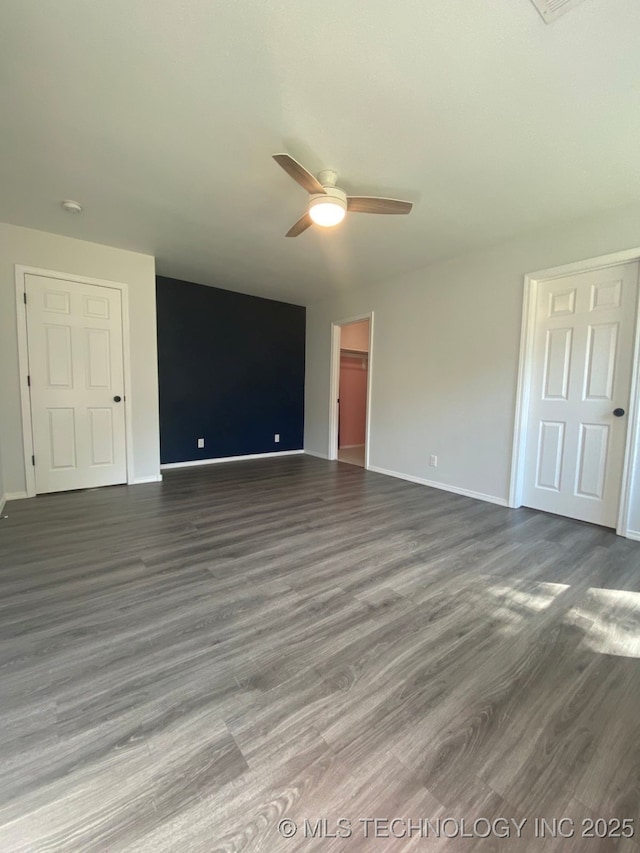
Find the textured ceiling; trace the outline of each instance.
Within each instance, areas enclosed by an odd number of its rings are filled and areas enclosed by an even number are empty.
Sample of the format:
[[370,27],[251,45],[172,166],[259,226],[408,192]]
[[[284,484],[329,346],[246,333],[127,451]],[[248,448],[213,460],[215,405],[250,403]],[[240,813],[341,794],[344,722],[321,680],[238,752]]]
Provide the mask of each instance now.
[[[383,279],[509,236],[637,200],[640,187],[640,1],[588,0],[548,27],[528,0],[329,0],[316,4],[291,0],[56,0],[2,0],[0,15],[0,220],[154,254],[161,274],[307,304],[331,290]],[[291,241],[283,235],[303,211],[306,195],[270,158],[275,151],[288,151],[312,171],[332,167],[348,192],[388,194],[417,202],[411,217],[349,216],[340,228],[323,232],[316,228]],[[81,218],[63,214],[58,205],[62,198],[78,199],[86,208]]]

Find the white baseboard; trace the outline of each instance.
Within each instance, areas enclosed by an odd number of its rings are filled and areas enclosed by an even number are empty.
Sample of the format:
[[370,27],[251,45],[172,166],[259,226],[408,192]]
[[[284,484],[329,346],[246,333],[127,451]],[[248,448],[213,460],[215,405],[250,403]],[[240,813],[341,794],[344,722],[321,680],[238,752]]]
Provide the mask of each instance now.
[[640,531],[628,530],[626,532],[625,538],[635,541],[640,541]]
[[4,495],[4,498],[6,502],[17,500],[25,499],[29,497],[26,491],[20,491],[18,492],[9,492]]
[[191,467],[238,461],[257,460],[267,458],[280,457],[303,454],[305,451],[301,450],[295,450],[271,452],[226,457],[212,458],[173,463],[165,463],[160,466],[161,470]]
[[386,469],[373,465],[369,465],[368,470],[385,475],[394,477],[418,484],[475,499],[505,507],[509,506],[507,500],[495,496],[469,490],[417,477]]
[[305,455],[308,455],[325,460],[326,461],[329,459],[328,455],[326,454],[321,453],[305,449],[304,451],[303,451]]
[[128,482],[128,485],[135,485],[153,483],[162,481],[162,475],[160,474],[144,477],[136,478]]

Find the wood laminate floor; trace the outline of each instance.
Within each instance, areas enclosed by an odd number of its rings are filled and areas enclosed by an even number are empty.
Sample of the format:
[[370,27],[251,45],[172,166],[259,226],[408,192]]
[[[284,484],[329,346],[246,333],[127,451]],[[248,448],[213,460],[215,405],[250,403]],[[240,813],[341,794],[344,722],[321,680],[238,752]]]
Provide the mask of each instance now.
[[[131,853],[313,850],[577,851],[638,853],[640,825],[640,547],[602,529],[524,509],[514,511],[334,463],[301,456],[167,472],[163,483],[46,496],[7,505],[8,519],[0,521],[0,851],[127,851]],[[535,838],[535,818],[574,820],[574,838]],[[634,820],[634,839],[582,839],[581,835],[597,817],[596,831],[616,832],[616,819]],[[479,838],[497,819],[526,821],[519,840],[513,823],[493,825],[496,835]],[[284,819],[297,822],[296,837],[284,839],[277,826]]]

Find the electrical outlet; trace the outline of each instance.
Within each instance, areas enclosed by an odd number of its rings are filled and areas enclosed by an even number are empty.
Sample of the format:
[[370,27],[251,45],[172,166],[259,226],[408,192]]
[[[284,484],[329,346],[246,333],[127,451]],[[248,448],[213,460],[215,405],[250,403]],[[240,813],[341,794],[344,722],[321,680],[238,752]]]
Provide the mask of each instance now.
[[197,443],[197,447],[200,449],[204,448],[205,444],[205,439],[203,438],[198,438]]
[[275,434],[274,437],[274,441],[275,443],[279,443],[280,441],[280,434]]
[[429,465],[432,467],[437,467],[438,463],[438,459],[437,455],[432,454],[429,458]]

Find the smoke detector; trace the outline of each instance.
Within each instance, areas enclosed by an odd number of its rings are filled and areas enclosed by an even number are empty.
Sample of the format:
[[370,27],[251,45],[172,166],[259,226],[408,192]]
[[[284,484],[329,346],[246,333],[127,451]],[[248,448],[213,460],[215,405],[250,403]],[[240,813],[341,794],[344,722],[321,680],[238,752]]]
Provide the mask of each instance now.
[[533,4],[545,22],[549,24],[581,3],[584,0],[530,0]]
[[78,202],[71,200],[66,200],[61,202],[61,206],[64,211],[71,214],[80,214],[82,211],[82,206]]

